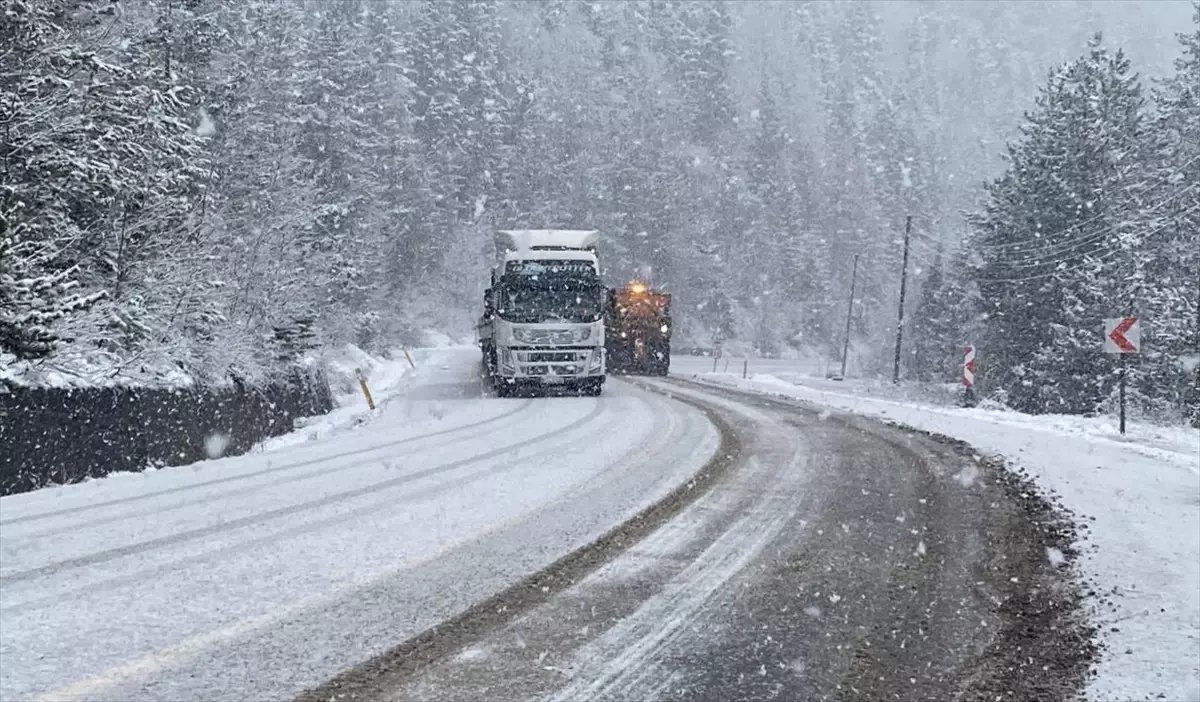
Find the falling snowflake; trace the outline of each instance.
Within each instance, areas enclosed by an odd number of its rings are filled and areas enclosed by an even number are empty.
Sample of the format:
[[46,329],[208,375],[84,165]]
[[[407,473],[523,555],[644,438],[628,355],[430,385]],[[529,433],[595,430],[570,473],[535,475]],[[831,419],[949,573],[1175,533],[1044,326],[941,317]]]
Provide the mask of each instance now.
[[207,437],[204,444],[206,455],[211,459],[219,458],[224,455],[229,443],[229,437],[223,433],[217,432]]

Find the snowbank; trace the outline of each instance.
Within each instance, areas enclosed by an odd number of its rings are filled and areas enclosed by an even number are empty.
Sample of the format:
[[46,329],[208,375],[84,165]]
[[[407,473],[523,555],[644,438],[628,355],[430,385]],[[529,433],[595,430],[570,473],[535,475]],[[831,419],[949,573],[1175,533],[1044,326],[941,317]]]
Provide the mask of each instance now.
[[[407,357],[404,349],[396,349],[389,352],[386,357],[372,355],[350,343],[334,349],[326,350],[307,362],[321,364],[325,369],[334,397],[335,408],[327,414],[297,420],[296,431],[264,441],[255,450],[261,452],[318,440],[340,431],[364,424],[379,413],[380,409],[408,387],[411,373],[415,370],[418,358],[425,359],[428,349],[409,350]],[[357,374],[361,370],[376,407],[375,411],[370,410],[360,387]]]
[[744,380],[735,374],[701,372],[689,375],[701,381],[794,398],[957,438],[1018,465],[1081,519],[1081,576],[1090,584],[1093,621],[1101,634],[1104,653],[1088,689],[1089,698],[1105,702],[1137,699],[1200,700],[1200,431],[1133,423],[1123,438],[1109,418],[1024,415],[1009,411],[958,408],[868,396],[865,386],[842,392],[795,383],[767,373]]
[[[324,367],[334,396],[335,409],[327,414],[298,421],[295,432],[270,439],[257,446],[255,451],[267,451],[317,440],[368,423],[388,406],[428,375],[427,371],[438,371],[440,354],[449,349],[464,349],[470,346],[441,331],[428,329],[420,334],[425,346],[408,349],[398,346],[381,355],[373,355],[352,344],[326,350],[306,361]],[[357,378],[360,369],[376,406],[375,411],[369,410]]]

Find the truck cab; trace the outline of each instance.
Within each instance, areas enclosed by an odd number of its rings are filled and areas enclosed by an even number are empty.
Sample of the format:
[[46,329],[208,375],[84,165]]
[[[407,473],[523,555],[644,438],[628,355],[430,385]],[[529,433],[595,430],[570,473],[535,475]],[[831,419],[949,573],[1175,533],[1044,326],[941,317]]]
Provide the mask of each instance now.
[[567,230],[507,230],[496,234],[497,259],[485,297],[484,312],[477,328],[484,373],[500,396],[545,389],[556,386],[590,395],[600,395],[605,377],[604,333],[605,290],[600,281],[598,259],[595,252],[596,232]]

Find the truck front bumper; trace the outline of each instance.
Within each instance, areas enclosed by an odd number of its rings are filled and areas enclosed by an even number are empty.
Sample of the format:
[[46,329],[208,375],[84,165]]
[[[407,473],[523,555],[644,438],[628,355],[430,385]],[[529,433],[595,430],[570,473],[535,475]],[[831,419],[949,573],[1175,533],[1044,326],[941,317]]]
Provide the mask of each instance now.
[[532,347],[511,347],[498,349],[498,372],[503,377],[518,380],[539,380],[546,383],[553,383],[590,378],[603,377],[605,373],[604,353],[601,347],[548,348]]

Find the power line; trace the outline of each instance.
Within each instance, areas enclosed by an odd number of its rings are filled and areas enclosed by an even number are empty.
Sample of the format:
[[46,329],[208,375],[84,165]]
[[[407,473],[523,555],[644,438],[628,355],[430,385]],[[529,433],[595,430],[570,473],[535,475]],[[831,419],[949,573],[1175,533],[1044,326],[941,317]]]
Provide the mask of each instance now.
[[[1112,231],[1113,227],[1106,228],[1077,239],[1034,246],[1032,241],[1010,242],[1006,244],[989,245],[984,243],[975,242],[972,247],[994,251],[999,251],[1005,249],[1026,249],[1020,253],[1037,253],[1042,251],[1067,250],[1100,238],[1105,234]],[[1165,198],[1152,206],[1148,211],[1152,212],[1173,200],[1180,198],[1197,188],[1200,184],[1195,184],[1188,187],[1179,192]],[[1102,218],[1105,214],[1101,214],[1082,222],[1078,223],[1052,234],[1047,234],[1042,237],[1047,239],[1056,238],[1070,231]]]
[[[1200,160],[1199,154],[1186,162],[1173,172],[1161,178],[1157,182],[1150,186],[1151,189],[1167,184],[1172,178],[1183,173],[1192,164]],[[1054,233],[1045,235],[1047,239],[1051,237],[1057,238],[1073,230],[1083,227],[1104,217],[1107,213],[1100,213],[1095,216]],[[976,242],[976,248],[985,248],[998,251],[1013,248],[1019,248],[1028,246],[1028,242],[1014,242],[995,244],[986,244]],[[1156,207],[1177,197],[1181,197],[1196,186],[1192,185],[1160,202]]]
[[[1060,267],[1045,273],[1023,277],[1003,278],[986,278],[970,277],[974,282],[983,283],[1013,283],[1033,281],[1052,277],[1071,270],[1076,266],[1069,266],[1064,269]],[[1120,248],[1109,251],[1106,255],[1094,257],[1092,260],[1098,263],[1105,263],[1124,251]],[[1175,222],[1169,221],[1148,232],[1144,236],[1150,236],[1171,226]],[[1187,210],[1184,214],[1200,210],[1200,205]],[[1067,261],[1059,261],[1060,266]]]
[[[1025,268],[1031,269],[1065,262],[1091,252],[1086,250],[1128,224],[1118,223],[1099,230],[1079,239],[1020,252],[1022,255],[997,261],[1005,267],[1018,269]],[[1196,184],[1162,200],[1143,212],[1143,214],[1153,213],[1172,200],[1177,199],[1198,188],[1200,184]]]

